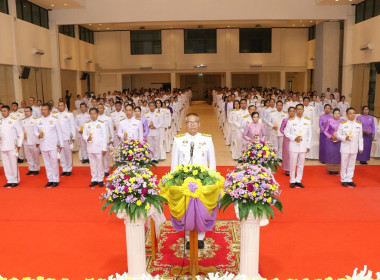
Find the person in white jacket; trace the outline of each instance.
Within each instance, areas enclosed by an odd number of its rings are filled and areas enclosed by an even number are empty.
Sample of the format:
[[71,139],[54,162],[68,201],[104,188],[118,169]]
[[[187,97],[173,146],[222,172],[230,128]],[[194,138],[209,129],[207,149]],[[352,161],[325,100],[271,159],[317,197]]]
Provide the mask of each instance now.
[[103,121],[98,119],[98,108],[91,108],[89,112],[91,120],[86,122],[84,125],[84,128],[82,136],[84,140],[87,144],[87,150],[90,162],[91,176],[91,183],[88,187],[94,187],[97,185],[103,187],[104,174],[103,159],[107,152],[108,141],[109,139],[106,125]]
[[29,170],[26,175],[38,175],[40,170],[40,160],[39,155],[41,150],[35,146],[39,143],[38,137],[34,134],[37,124],[37,118],[33,116],[32,107],[26,107],[24,111],[26,117],[22,120],[23,134],[24,138],[23,143],[24,150],[28,165]]

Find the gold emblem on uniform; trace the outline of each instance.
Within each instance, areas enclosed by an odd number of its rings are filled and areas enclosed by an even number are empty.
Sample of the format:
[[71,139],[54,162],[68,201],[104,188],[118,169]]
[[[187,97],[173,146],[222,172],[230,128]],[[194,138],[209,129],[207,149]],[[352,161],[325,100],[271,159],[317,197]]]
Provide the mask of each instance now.
[[9,121],[8,124],[12,124],[12,121]]
[[55,123],[51,120],[51,121],[48,122],[51,124]]

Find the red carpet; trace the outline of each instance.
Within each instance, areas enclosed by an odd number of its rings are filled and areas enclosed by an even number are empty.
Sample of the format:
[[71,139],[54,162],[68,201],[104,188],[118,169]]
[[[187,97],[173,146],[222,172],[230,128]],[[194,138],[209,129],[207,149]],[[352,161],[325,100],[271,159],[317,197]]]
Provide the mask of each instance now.
[[[88,186],[90,182],[90,172],[88,167],[75,167],[72,177],[62,178],[59,188],[53,189],[45,189],[46,177],[43,169],[39,176],[30,177],[24,175],[27,171],[25,167],[21,169],[21,185],[14,189],[0,188],[0,275],[7,277],[41,276],[57,278],[66,277],[70,279],[81,280],[87,277],[103,278],[116,272],[121,273],[127,269],[125,237],[123,222],[105,212],[100,212],[101,204],[99,199],[102,189],[91,190]],[[277,214],[274,220],[261,231],[260,267],[265,278],[319,278],[328,276],[341,277],[351,273],[355,267],[367,264],[371,270],[380,271],[380,244],[379,240],[380,224],[380,166],[357,166],[355,180],[359,187],[352,189],[341,188],[338,176],[328,175],[323,166],[313,167],[305,167],[304,180],[305,189],[289,189],[288,179],[281,171],[276,176],[284,191],[281,198],[284,206],[284,215]],[[230,209],[225,214],[219,214],[218,219],[234,219],[234,212]],[[170,169],[161,166],[156,172],[159,177]],[[6,182],[2,167],[0,180],[1,186]],[[228,167],[221,167],[217,169],[224,175]]]

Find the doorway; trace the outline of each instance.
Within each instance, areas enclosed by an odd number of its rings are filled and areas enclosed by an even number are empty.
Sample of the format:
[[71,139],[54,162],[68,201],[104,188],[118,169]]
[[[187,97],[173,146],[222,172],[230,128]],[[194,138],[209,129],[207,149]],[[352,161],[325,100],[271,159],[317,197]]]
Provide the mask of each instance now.
[[217,87],[221,87],[221,73],[217,74],[205,74],[201,73],[197,74],[180,74],[180,88],[191,88],[192,92],[192,101],[203,101],[207,99],[207,94],[211,94],[211,89]]

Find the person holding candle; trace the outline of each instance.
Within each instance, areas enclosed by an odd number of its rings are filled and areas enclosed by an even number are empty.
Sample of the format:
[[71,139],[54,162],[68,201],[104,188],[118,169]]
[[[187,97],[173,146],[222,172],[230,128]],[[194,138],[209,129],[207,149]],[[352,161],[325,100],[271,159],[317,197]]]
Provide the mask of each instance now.
[[337,138],[342,141],[340,150],[341,154],[341,166],[340,170],[341,178],[341,183],[343,187],[351,186],[352,187],[357,187],[353,180],[356,158],[359,150],[359,154],[363,154],[363,141],[362,122],[355,120],[356,116],[354,108],[351,107],[347,109],[346,113],[348,120],[340,123],[337,133]]
[[369,115],[369,107],[367,106],[363,106],[362,111],[362,115],[358,116],[356,119],[362,123],[363,135],[363,153],[358,155],[357,157],[357,161],[360,161],[360,164],[365,164],[365,166],[370,159],[370,158],[372,143],[374,139],[375,135],[375,120],[373,116]]
[[90,120],[90,116],[89,116],[87,104],[83,102],[83,103],[80,104],[80,112],[76,114],[75,119],[75,125],[79,136],[78,136],[80,144],[81,155],[82,163],[89,163],[89,160],[87,151],[86,140],[85,142],[82,136],[85,123]]
[[341,118],[340,109],[336,108],[333,111],[333,118],[328,119],[323,130],[323,132],[326,137],[326,168],[330,174],[338,174],[340,169],[341,157],[340,151],[341,141],[337,137],[337,131],[340,124],[345,119]]
[[252,122],[246,125],[243,136],[243,139],[248,142],[252,142],[265,141],[266,135],[266,134],[263,122],[259,122],[259,114],[258,112],[254,112],[251,114]]
[[125,140],[138,139],[136,140],[142,141],[143,139],[143,128],[142,123],[141,121],[136,119],[133,115],[134,114],[134,110],[133,105],[129,104],[125,105],[126,118],[122,119],[119,124],[117,133],[120,139]]
[[290,119],[294,118],[295,114],[295,108],[293,107],[289,107],[288,110],[288,117],[284,119],[283,120],[281,124],[280,131],[284,136],[283,137],[282,157],[282,169],[286,172],[286,176],[289,176],[290,167],[290,163],[289,146],[290,140],[289,138],[285,136],[284,131],[289,119]]
[[33,117],[32,107],[27,106],[24,111],[26,117],[22,121],[22,125],[24,132],[24,136],[23,145],[28,165],[28,171],[25,175],[38,175],[40,170],[40,160],[39,155],[41,150],[35,146],[39,143],[38,137],[33,133],[37,125],[37,118]]
[[309,118],[303,116],[304,110],[304,105],[299,103],[296,107],[296,117],[289,119],[284,131],[286,136],[290,139],[289,147],[290,163],[289,167],[290,171],[290,187],[293,188],[296,186],[300,188],[304,188],[304,186],[301,182],[303,174],[304,164],[305,159],[306,155],[310,150],[311,141],[312,133],[311,122]]
[[90,163],[91,175],[91,183],[88,187],[94,187],[97,185],[103,187],[104,174],[103,159],[107,152],[107,147],[109,138],[108,135],[107,126],[103,121],[98,119],[98,108],[91,108],[89,112],[91,120],[87,121],[84,126],[82,137],[87,144],[87,149]]
[[324,114],[321,115],[319,119],[320,138],[319,141],[319,160],[321,163],[325,163],[326,159],[326,137],[324,133],[323,132],[324,126],[325,128],[326,123],[329,119],[333,118],[330,112],[331,112],[331,105],[327,104],[325,104],[324,107]]

